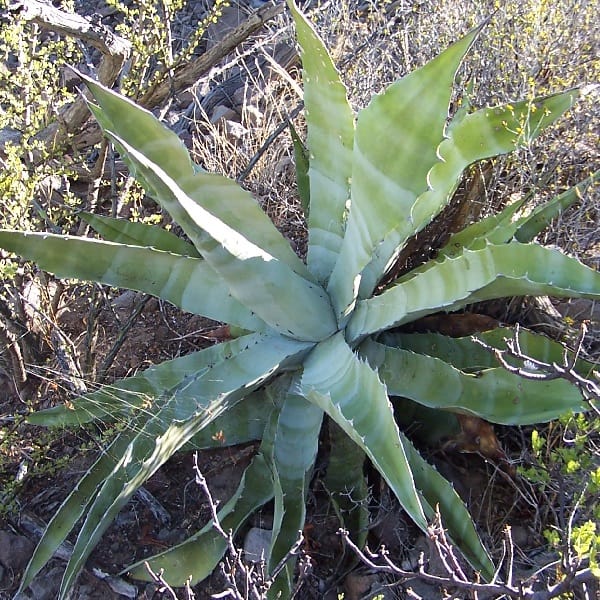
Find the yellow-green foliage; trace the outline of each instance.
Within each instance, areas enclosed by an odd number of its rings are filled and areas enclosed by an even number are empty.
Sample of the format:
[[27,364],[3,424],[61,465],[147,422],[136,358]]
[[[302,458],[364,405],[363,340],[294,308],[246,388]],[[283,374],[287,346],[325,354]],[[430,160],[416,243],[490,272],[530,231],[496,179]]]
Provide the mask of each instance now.
[[[0,130],[11,133],[11,141],[7,142],[0,157],[0,196],[2,203],[0,226],[36,230],[43,222],[47,226],[60,220],[64,215],[64,205],[76,205],[76,200],[65,185],[68,171],[63,160],[48,153],[35,136],[56,117],[59,109],[73,98],[74,93],[65,88],[63,73],[64,65],[77,63],[81,57],[75,42],[43,31],[36,25],[11,15],[0,29]],[[2,264],[1,275],[10,277],[12,270]],[[61,191],[58,201],[50,202],[50,198],[59,187]]]
[[173,69],[191,58],[210,23],[216,22],[221,15],[223,9],[229,5],[229,0],[216,0],[214,5],[205,18],[198,22],[195,28],[184,41],[172,39],[172,24],[177,12],[185,6],[184,0],[142,0],[129,5],[121,0],[107,0],[107,4],[113,7],[123,15],[123,20],[117,27],[117,32],[132,43],[133,51],[122,86],[123,93],[138,99],[145,90],[165,79]]

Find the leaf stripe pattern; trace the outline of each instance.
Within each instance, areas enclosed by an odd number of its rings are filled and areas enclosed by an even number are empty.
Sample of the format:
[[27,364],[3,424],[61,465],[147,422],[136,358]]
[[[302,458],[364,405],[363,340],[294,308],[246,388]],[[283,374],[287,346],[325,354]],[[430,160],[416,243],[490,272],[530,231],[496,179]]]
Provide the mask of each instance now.
[[[410,209],[410,230],[400,227],[389,233],[375,252],[375,257],[364,273],[360,293],[361,298],[370,296],[393,254],[400,250],[409,235],[414,235],[435,218],[449,201],[457,187],[464,169],[476,161],[512,151],[520,145],[530,143],[544,128],[555,120],[573,104],[578,94],[577,90],[535,99],[535,103],[527,101],[482,109],[470,114],[458,113],[445,131],[444,138],[437,149],[437,161],[427,174],[428,189],[419,196]],[[465,235],[474,235],[466,228],[459,239],[464,240]],[[512,232],[507,231],[507,236],[499,241],[506,242],[512,237]],[[482,230],[482,221],[474,225],[476,231]],[[517,208],[507,207],[507,212]],[[504,229],[510,229],[510,222]]]
[[[339,258],[331,277],[328,288],[333,300],[337,318],[341,324],[353,306],[358,290],[358,278],[366,265],[370,262],[374,251],[394,229],[403,230],[405,239],[414,231],[409,217],[413,203],[426,188],[426,174],[437,160],[436,151],[442,137],[455,73],[463,57],[479,30],[477,28],[425,66],[393,84],[382,93],[374,97],[368,106],[360,112],[357,118],[353,157],[351,203],[347,227]],[[420,114],[423,118],[415,121],[414,114]]]
[[[167,206],[175,220],[180,222],[185,218],[194,223],[196,227],[188,235],[196,247],[211,266],[228,284],[230,293],[281,334],[309,341],[317,341],[326,337],[336,330],[336,324],[328,297],[321,287],[299,275],[283,262],[270,255],[267,251],[247,239],[239,232],[193,201],[188,192],[193,193],[201,184],[197,176],[193,178],[182,178],[180,186],[174,181],[157,165],[151,162],[139,151],[107,131],[109,136],[126,149],[129,159],[150,183],[160,198],[163,205]],[[289,306],[300,306],[303,310],[289,311]],[[262,285],[256,285],[257,279]]]
[[305,361],[301,385],[303,395],[322,409],[361,447],[388,483],[413,520],[425,531],[426,525],[425,516],[410,473],[410,469],[399,436],[398,428],[394,420],[393,411],[384,386],[375,373],[366,363],[358,359],[344,341],[342,333],[338,333],[317,345]]
[[[115,144],[122,153],[122,157],[134,175],[139,178],[156,201],[162,204],[155,187],[144,174],[143,169],[130,160],[127,147],[137,148],[151,163],[158,165],[172,180],[177,182],[196,177],[194,201],[246,238],[286,264],[302,277],[311,278],[309,271],[252,196],[235,182],[221,175],[205,172],[192,163],[186,148],[176,134],[157,121],[151,113],[89,78],[80,74],[100,106],[90,103],[89,107],[105,132],[118,132],[118,139]],[[191,239],[196,227],[185,213],[172,214],[172,206],[163,205]]]
[[457,258],[444,258],[427,263],[427,267],[416,275],[401,279],[381,295],[359,302],[347,329],[347,339],[353,343],[362,336],[406,323],[441,310],[452,311],[471,303],[496,298],[524,294],[542,295],[546,294],[561,297],[577,296],[595,299],[600,297],[600,274],[558,251],[533,244],[512,243],[501,245],[488,245],[478,250],[466,250]]
[[344,231],[344,216],[350,195],[349,189],[352,164],[352,150],[354,135],[354,117],[346,96],[346,89],[322,41],[312,26],[294,5],[289,5],[295,21],[297,36],[302,52],[305,115],[307,126],[307,145],[310,149],[308,174],[310,183],[310,211],[308,216],[309,244],[307,259],[308,268],[320,282],[326,283],[334,267],[342,242]]
[[258,331],[266,329],[266,324],[229,293],[229,289],[223,280],[206,261],[139,246],[130,246],[97,240],[43,233],[25,233],[0,230],[0,243],[4,248],[34,261],[42,268],[60,277],[82,279],[135,290],[154,295],[184,310],[216,320],[233,324],[245,329]]
[[500,367],[488,369],[475,374],[468,374],[439,359],[396,348],[387,347],[369,340],[360,347],[361,353],[368,358],[372,367],[377,369],[390,394],[405,397],[432,408],[449,410],[478,416],[491,422],[509,425],[521,425],[551,421],[570,410],[578,412],[586,409],[586,404],[577,388],[565,380],[543,381],[528,380],[511,373]]

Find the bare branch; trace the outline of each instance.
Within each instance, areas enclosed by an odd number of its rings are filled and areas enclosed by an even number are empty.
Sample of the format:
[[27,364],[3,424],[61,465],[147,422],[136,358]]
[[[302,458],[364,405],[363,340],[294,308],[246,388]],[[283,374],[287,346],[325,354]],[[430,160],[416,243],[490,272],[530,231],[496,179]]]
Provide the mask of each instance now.
[[231,52],[241,43],[258,30],[267,22],[284,11],[284,3],[274,4],[268,4],[249,15],[249,17],[220,41],[215,46],[192,61],[174,70],[172,77],[159,83],[155,87],[148,90],[139,102],[143,107],[150,108],[158,106],[173,92],[188,88],[198,81],[201,76],[206,73],[223,58]]
[[487,584],[471,580],[461,567],[452,545],[447,538],[438,512],[434,521],[428,529],[427,534],[448,575],[436,575],[426,571],[426,561],[421,554],[417,571],[404,569],[394,563],[384,546],[376,554],[367,549],[363,552],[350,538],[348,532],[342,529],[338,531],[347,545],[365,565],[378,572],[391,574],[403,580],[418,579],[435,586],[470,592],[475,598],[480,594],[484,597],[504,597],[522,600],[550,600],[572,590],[574,586],[594,580],[590,568],[580,569],[581,559],[573,555],[563,566],[563,580],[556,584],[537,591],[532,587],[536,580],[535,576],[529,577],[527,580],[512,582],[512,559],[514,552],[512,540],[509,531],[506,536],[508,563],[507,567],[511,572],[506,583],[498,582],[496,578]]

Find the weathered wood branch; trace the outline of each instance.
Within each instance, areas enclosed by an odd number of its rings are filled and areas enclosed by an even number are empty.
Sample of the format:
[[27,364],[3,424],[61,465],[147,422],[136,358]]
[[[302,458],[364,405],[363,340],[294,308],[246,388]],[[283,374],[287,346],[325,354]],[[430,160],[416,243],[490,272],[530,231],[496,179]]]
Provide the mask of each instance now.
[[[100,51],[102,55],[97,71],[98,80],[108,86],[112,86],[131,52],[130,42],[116,35],[107,27],[100,22],[58,9],[51,5],[35,0],[16,0],[7,6],[6,13],[37,24],[41,27],[64,35],[68,35],[81,40]],[[89,117],[89,112],[83,98],[79,98],[63,108],[54,122],[36,135],[36,139],[41,142],[46,150],[50,151],[64,146],[69,136],[79,130]]]
[[160,105],[173,91],[177,92],[190,87],[202,76],[250,36],[257,31],[267,22],[284,11],[284,3],[268,4],[249,15],[248,18],[210,49],[190,62],[175,68],[172,77],[164,80],[146,92],[139,102],[143,106],[150,109]]

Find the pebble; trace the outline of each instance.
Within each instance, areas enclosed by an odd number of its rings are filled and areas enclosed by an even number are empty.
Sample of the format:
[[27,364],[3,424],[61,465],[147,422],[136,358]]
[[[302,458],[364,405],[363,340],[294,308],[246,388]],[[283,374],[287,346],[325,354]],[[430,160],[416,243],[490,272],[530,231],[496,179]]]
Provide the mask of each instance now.
[[244,542],[244,553],[245,559],[249,562],[258,563],[265,559],[268,555],[270,545],[271,541],[272,531],[255,527],[250,529],[246,535]]

